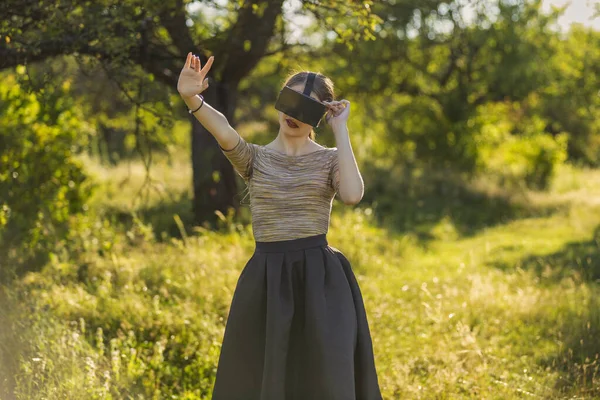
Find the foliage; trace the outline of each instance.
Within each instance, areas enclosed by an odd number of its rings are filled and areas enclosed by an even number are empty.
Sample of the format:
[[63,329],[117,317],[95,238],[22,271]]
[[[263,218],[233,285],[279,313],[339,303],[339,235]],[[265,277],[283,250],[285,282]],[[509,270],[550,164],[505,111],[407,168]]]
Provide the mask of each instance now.
[[[395,150],[399,160],[475,172],[480,159],[475,137],[479,133],[465,125],[479,114],[481,105],[494,110],[494,103],[516,102],[529,109],[528,116],[544,123],[537,131],[554,137],[567,132],[568,160],[595,166],[600,152],[598,128],[600,99],[597,95],[598,57],[600,34],[592,29],[575,26],[570,32],[562,35],[552,29],[559,13],[543,14],[540,1],[520,1],[508,2],[500,0],[474,4],[472,21],[468,24],[460,11],[466,4],[462,2],[422,2],[412,10],[408,1],[380,1],[374,9],[383,22],[376,27],[377,38],[374,42],[356,44],[357,50],[352,52],[332,41],[324,44],[320,51],[311,53],[316,60],[313,64],[326,70],[346,95],[354,99],[358,110],[364,109],[371,119],[385,124],[385,130],[375,140],[384,140]],[[526,134],[522,128],[511,133],[515,135]],[[543,185],[542,181],[525,183]],[[338,57],[329,57],[334,52]]]
[[81,165],[75,157],[80,148],[87,127],[73,108],[69,93],[68,81],[61,87],[47,90],[39,96],[25,93],[12,75],[7,75],[0,85],[0,162],[3,167],[0,171],[0,208],[2,212],[0,219],[0,251],[7,256],[0,260],[3,278],[9,277],[17,267],[39,265],[65,237],[70,216],[83,210],[91,189]]
[[474,144],[477,148],[477,168],[478,172],[493,179],[497,179],[503,184],[517,185],[522,184],[531,188],[542,189],[546,188],[550,183],[556,168],[566,160],[567,152],[568,134],[562,133],[554,135],[544,132],[547,122],[536,115],[528,116],[525,111],[526,105],[506,102],[507,103],[487,104],[479,107],[475,116],[467,122],[467,128],[474,140]]
[[[162,244],[155,241],[151,228],[138,220],[127,230],[108,229],[101,221],[81,220],[82,225],[72,233],[71,240],[86,247],[77,253],[63,253],[52,257],[42,272],[29,274],[26,278],[13,284],[12,289],[0,308],[0,339],[12,346],[0,348],[0,355],[6,362],[0,368],[0,376],[14,376],[13,389],[15,397],[25,399],[62,398],[83,399],[160,398],[176,396],[192,399],[207,399],[215,373],[214,361],[217,357],[230,294],[229,288],[239,273],[239,265],[230,263],[228,268],[212,269],[214,261],[223,265],[234,256],[238,258],[239,231],[230,235],[209,232],[204,236],[185,237]],[[152,263],[145,257],[150,253],[154,254]],[[16,318],[27,313],[28,318]],[[197,266],[190,270],[191,263]]]
[[539,112],[547,122],[546,130],[554,134],[563,131],[569,133],[568,150],[569,159],[573,162],[593,166],[600,166],[600,97],[597,92],[600,85],[600,32],[578,25],[574,25],[564,39],[556,42],[554,46],[555,50],[549,61],[552,66],[552,75],[541,95]]
[[[172,88],[184,54],[198,50],[202,57],[216,55],[213,78],[217,95],[209,100],[235,123],[266,119],[271,138],[277,129],[271,106],[285,74],[292,68],[315,68],[332,75],[341,95],[350,98],[356,106],[354,113],[363,124],[354,122],[358,145],[367,149],[366,154],[385,155],[396,161],[476,172],[481,159],[473,132],[466,124],[478,115],[479,106],[507,101],[524,103],[532,94],[540,98],[535,114],[547,124],[538,131],[555,137],[566,132],[569,161],[596,166],[600,152],[597,86],[599,34],[578,26],[565,36],[551,30],[560,13],[543,14],[540,0],[455,2],[438,0],[423,2],[408,1],[346,2],[336,0],[291,2],[222,2],[202,1],[188,5],[177,1],[131,3],[106,1],[91,5],[73,0],[54,8],[41,1],[19,14],[14,3],[8,1],[2,24],[7,34],[0,45],[5,66],[16,65],[22,60],[42,60],[56,55],[57,43],[69,43],[59,47],[62,54],[73,54],[84,70],[101,71],[106,75],[98,82],[113,81],[136,108],[117,116],[121,103],[105,102],[92,110],[99,111],[98,131],[117,138],[115,149],[123,154],[135,147],[149,161],[148,150],[164,149],[168,137],[162,133],[173,126],[162,117],[173,111],[174,100],[165,93]],[[235,175],[202,169],[194,171],[196,211],[216,206],[202,203],[202,193],[224,191],[227,178],[216,184],[209,178],[216,172],[227,177]],[[552,174],[542,155],[537,166],[523,167],[522,157],[504,159],[514,163],[512,178],[538,175],[523,184],[544,186],[543,176]],[[312,19],[312,24],[293,33],[297,16]],[[192,146],[197,167],[207,146]],[[377,117],[377,128],[371,128],[367,116]],[[85,98],[84,104],[94,103],[94,95]],[[33,25],[40,29],[26,31],[22,28]],[[105,37],[101,41],[96,38],[100,30]],[[38,32],[44,32],[46,39],[41,41]],[[334,145],[330,137],[323,142]],[[141,129],[132,136],[132,129]]]

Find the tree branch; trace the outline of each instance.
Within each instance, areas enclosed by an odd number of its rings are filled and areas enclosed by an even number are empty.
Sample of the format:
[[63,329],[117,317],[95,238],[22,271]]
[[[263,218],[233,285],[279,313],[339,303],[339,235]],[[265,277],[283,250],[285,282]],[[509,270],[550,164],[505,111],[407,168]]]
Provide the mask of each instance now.
[[[196,44],[191,36],[186,23],[187,16],[185,10],[185,5],[182,0],[175,0],[175,7],[164,9],[160,14],[160,19],[163,25],[171,37],[173,45],[178,49],[182,57],[186,55],[189,51],[195,51],[206,57],[204,50]],[[205,62],[205,60],[200,61]]]
[[230,30],[228,37],[223,45],[227,50],[226,58],[223,70],[222,81],[235,85],[250,72],[266,52],[270,39],[273,35],[277,17],[281,15],[284,0],[275,0],[269,1],[259,0],[245,1],[239,12],[237,21]]

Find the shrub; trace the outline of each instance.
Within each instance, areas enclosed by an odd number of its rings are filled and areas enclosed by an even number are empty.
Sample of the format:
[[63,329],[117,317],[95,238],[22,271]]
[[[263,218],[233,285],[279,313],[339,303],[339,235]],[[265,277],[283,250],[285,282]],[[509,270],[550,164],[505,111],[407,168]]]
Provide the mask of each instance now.
[[0,167],[0,252],[7,256],[0,258],[0,279],[5,280],[21,270],[40,265],[44,261],[68,228],[69,215],[82,210],[91,190],[82,166],[76,159],[86,127],[68,95],[69,87],[68,82],[57,88],[49,88],[38,95],[26,93],[18,83],[15,75],[7,75],[0,84]]
[[472,130],[477,155],[476,172],[488,174],[504,185],[515,186],[523,186],[536,189],[546,189],[557,167],[567,159],[567,148],[568,136],[565,132],[554,135],[544,132],[546,121],[537,116],[527,116],[522,107],[517,103],[489,103],[479,107],[476,115],[467,122],[468,129]]

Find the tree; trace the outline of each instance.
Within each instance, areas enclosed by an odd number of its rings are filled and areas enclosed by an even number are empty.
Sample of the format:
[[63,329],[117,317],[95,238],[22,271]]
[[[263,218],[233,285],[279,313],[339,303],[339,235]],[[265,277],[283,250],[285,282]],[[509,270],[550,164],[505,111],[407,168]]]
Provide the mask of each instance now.
[[[84,67],[99,63],[120,86],[132,101],[142,103],[146,100],[140,82],[158,81],[175,91],[178,74],[189,51],[200,56],[203,63],[213,54],[216,58],[210,75],[211,85],[204,98],[234,124],[240,81],[249,74],[262,58],[303,43],[289,41],[286,28],[287,21],[283,13],[284,0],[215,1],[207,0],[192,2],[181,0],[137,0],[127,1],[105,0],[91,2],[82,0],[6,0],[0,4],[0,70],[43,61],[61,55],[85,56]],[[195,222],[214,221],[216,209],[224,213],[229,207],[236,207],[234,196],[237,191],[236,176],[231,165],[219,150],[216,141],[194,118],[190,116],[191,132]],[[323,28],[333,30],[346,41],[358,40],[372,36],[371,31],[377,18],[370,11],[370,1],[316,0],[302,0],[303,10],[315,16]],[[326,14],[337,18],[321,18]]]
[[470,130],[466,128],[470,118],[476,115],[478,107],[489,102],[524,101],[531,93],[543,91],[552,78],[553,72],[549,61],[556,51],[557,34],[548,29],[558,16],[558,12],[546,15],[541,13],[541,0],[491,0],[459,1],[431,0],[420,2],[412,7],[410,2],[383,0],[375,4],[374,11],[382,21],[375,29],[376,41],[367,44],[359,43],[353,55],[336,43],[331,46],[340,56],[338,67],[350,81],[343,84],[349,91],[369,96],[369,104],[383,121],[390,140],[410,149],[412,159],[438,166],[461,168],[468,171],[473,170],[477,156]]

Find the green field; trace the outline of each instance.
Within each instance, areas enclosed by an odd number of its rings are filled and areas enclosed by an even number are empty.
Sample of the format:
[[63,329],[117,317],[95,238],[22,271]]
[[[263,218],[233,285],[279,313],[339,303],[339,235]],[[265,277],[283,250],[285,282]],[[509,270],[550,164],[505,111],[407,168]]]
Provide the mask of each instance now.
[[[474,182],[443,197],[426,190],[421,198],[399,198],[394,215],[383,215],[377,207],[349,207],[336,200],[328,237],[330,245],[343,251],[352,263],[363,292],[371,329],[381,387],[385,399],[441,399],[600,398],[600,283],[600,171],[562,167],[549,191],[509,193],[497,190],[484,182]],[[3,386],[21,399],[209,399],[228,309],[239,273],[251,255],[254,246],[250,225],[224,217],[219,231],[189,227],[189,165],[155,165],[146,200],[137,195],[144,179],[144,168],[135,163],[107,169],[87,159],[86,168],[101,185],[90,204],[95,216],[78,222],[90,228],[75,231],[69,240],[86,250],[73,256],[58,249],[46,266],[3,289],[0,335]]]

